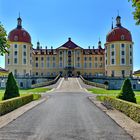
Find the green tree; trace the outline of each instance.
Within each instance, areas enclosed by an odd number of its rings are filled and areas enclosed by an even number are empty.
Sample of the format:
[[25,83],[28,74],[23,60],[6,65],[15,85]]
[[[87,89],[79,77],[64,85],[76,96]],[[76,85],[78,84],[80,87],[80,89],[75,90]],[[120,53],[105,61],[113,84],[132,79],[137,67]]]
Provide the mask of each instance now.
[[19,95],[19,89],[16,81],[12,73],[13,72],[9,73],[8,78],[6,85],[6,89],[5,92],[3,100],[4,98],[4,100],[16,97],[20,96]]
[[5,55],[3,54],[8,53],[7,49],[10,47],[7,40],[6,36],[7,36],[6,32],[2,24],[0,22],[0,55]]
[[133,91],[130,79],[125,79],[125,80],[122,86],[121,91],[117,97],[117,98],[125,100],[131,102],[136,103],[136,100],[135,95]]
[[132,2],[132,7],[134,7],[134,9],[135,9],[133,13],[134,17],[134,18],[136,21],[136,25],[140,25],[140,0],[127,0]]

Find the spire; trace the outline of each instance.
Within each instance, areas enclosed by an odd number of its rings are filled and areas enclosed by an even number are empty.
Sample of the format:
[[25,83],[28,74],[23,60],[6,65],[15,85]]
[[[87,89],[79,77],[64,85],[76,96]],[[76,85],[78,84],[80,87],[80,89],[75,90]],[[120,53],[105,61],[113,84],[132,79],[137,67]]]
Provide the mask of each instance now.
[[116,18],[116,25],[117,27],[121,27],[121,17],[119,15],[119,10],[118,12],[118,16]]
[[38,40],[37,45],[37,49],[40,49],[40,42]]
[[19,17],[17,19],[17,28],[20,29],[22,28],[22,19],[20,18],[20,14],[19,12]]
[[112,19],[112,25],[111,29],[115,28],[113,26],[113,16]]
[[101,42],[99,37],[98,48],[99,49],[103,48],[102,47]]

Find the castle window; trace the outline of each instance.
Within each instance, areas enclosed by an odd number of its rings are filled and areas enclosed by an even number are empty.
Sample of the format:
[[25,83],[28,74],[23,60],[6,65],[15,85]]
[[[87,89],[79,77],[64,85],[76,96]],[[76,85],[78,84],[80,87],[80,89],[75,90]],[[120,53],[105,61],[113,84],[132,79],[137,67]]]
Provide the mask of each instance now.
[[17,58],[14,58],[14,64],[17,64]]
[[132,45],[130,45],[130,49],[132,49]]
[[53,63],[53,68],[55,68],[55,63]]
[[100,61],[104,60],[103,59],[103,57],[100,57]]
[[114,52],[113,50],[111,53],[111,54],[113,57],[115,53]]
[[89,61],[93,60],[91,59],[93,58],[89,57]]
[[125,59],[123,57],[121,60],[122,65],[123,64],[125,64]]
[[36,57],[36,61],[38,61],[38,57]]
[[23,45],[23,48],[26,49],[26,45]]
[[50,67],[50,63],[47,63],[47,67],[49,68]]
[[14,75],[17,75],[17,69],[14,70]]
[[23,88],[23,82],[20,82],[20,87]]
[[124,44],[121,44],[121,45],[122,50],[125,46]]
[[130,56],[132,56],[132,52],[130,50]]
[[16,52],[15,50],[14,55],[17,56],[17,51]]
[[87,64],[85,62],[84,64],[84,68],[87,68]]
[[77,57],[77,61],[81,60],[80,59],[80,57]]
[[87,57],[84,57],[85,62],[87,59]]
[[130,64],[132,64],[132,59],[130,59]]
[[38,63],[36,63],[36,67],[38,67]]
[[10,59],[8,59],[8,64],[10,64]]
[[42,62],[44,59],[42,56],[41,58]]
[[113,45],[112,43],[111,48],[114,49],[114,44]]
[[51,60],[50,59],[50,57],[47,57],[47,61]]
[[60,55],[62,55],[62,51],[60,51]]
[[15,44],[14,46],[15,50],[17,48],[17,44]]
[[97,59],[99,58],[95,57],[95,61],[99,60]]
[[115,64],[115,60],[113,59],[111,59],[112,64]]
[[44,63],[41,63],[42,69],[44,67]]
[[77,63],[77,67],[80,68],[80,63]]
[[125,75],[125,70],[122,70],[122,77],[126,76]]
[[106,61],[106,66],[107,64],[107,59]]
[[89,68],[92,68],[92,63],[89,63]]
[[121,54],[124,55],[125,55],[125,51],[121,51]]
[[26,52],[23,52],[23,55],[26,56]]
[[38,76],[38,72],[36,72],[36,76]]
[[113,78],[115,75],[115,71],[113,69],[111,75]]
[[121,40],[125,40],[125,36],[123,35],[121,35]]
[[23,59],[24,64],[26,64],[26,59]]
[[55,57],[53,57],[53,61],[55,61]]
[[95,62],[95,68],[99,67],[98,66],[97,62],[96,64]]
[[62,61],[62,57],[60,57],[60,61]]
[[16,34],[14,37],[14,41],[18,41],[18,36]]

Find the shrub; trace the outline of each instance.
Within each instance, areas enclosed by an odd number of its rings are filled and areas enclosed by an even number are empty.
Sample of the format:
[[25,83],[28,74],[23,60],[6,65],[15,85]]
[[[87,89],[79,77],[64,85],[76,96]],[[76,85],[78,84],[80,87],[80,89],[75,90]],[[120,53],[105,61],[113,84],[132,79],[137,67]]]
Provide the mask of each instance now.
[[13,111],[13,110],[18,108],[32,101],[33,101],[33,95],[31,94],[28,95],[20,97],[18,97],[7,100],[0,102],[0,116],[10,112]]
[[139,123],[140,123],[140,105],[139,105],[125,101],[115,98],[114,98],[107,96],[97,96],[97,100],[98,99],[102,101],[106,104],[106,103],[111,105],[113,107],[122,112],[135,121]]
[[131,102],[136,103],[136,100],[135,95],[132,88],[131,81],[128,79],[126,79],[123,84],[121,90],[121,91],[117,97],[117,98],[125,100]]
[[12,73],[13,72],[9,73],[8,78],[6,85],[6,89],[5,92],[3,100],[4,99],[5,100],[16,97],[20,96],[19,93],[19,89],[17,85],[17,83]]

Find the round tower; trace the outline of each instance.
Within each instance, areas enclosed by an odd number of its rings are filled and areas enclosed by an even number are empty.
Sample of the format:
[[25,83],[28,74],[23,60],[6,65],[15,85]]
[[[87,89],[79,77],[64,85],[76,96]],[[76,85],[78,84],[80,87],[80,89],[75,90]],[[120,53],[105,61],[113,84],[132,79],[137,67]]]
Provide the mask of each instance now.
[[8,36],[8,40],[10,45],[9,52],[9,54],[6,54],[5,65],[6,69],[7,69],[14,74],[18,76],[24,76],[31,75],[32,71],[32,47],[30,34],[24,29],[22,27],[22,19],[19,17],[17,20],[17,27],[10,32]]
[[112,25],[112,27],[111,31],[107,34],[105,46],[105,64],[106,76],[119,77],[128,77],[132,75],[133,69],[133,44],[132,37],[130,31],[125,28],[121,25],[121,17],[119,16],[117,16],[116,21],[116,26],[114,29]]

